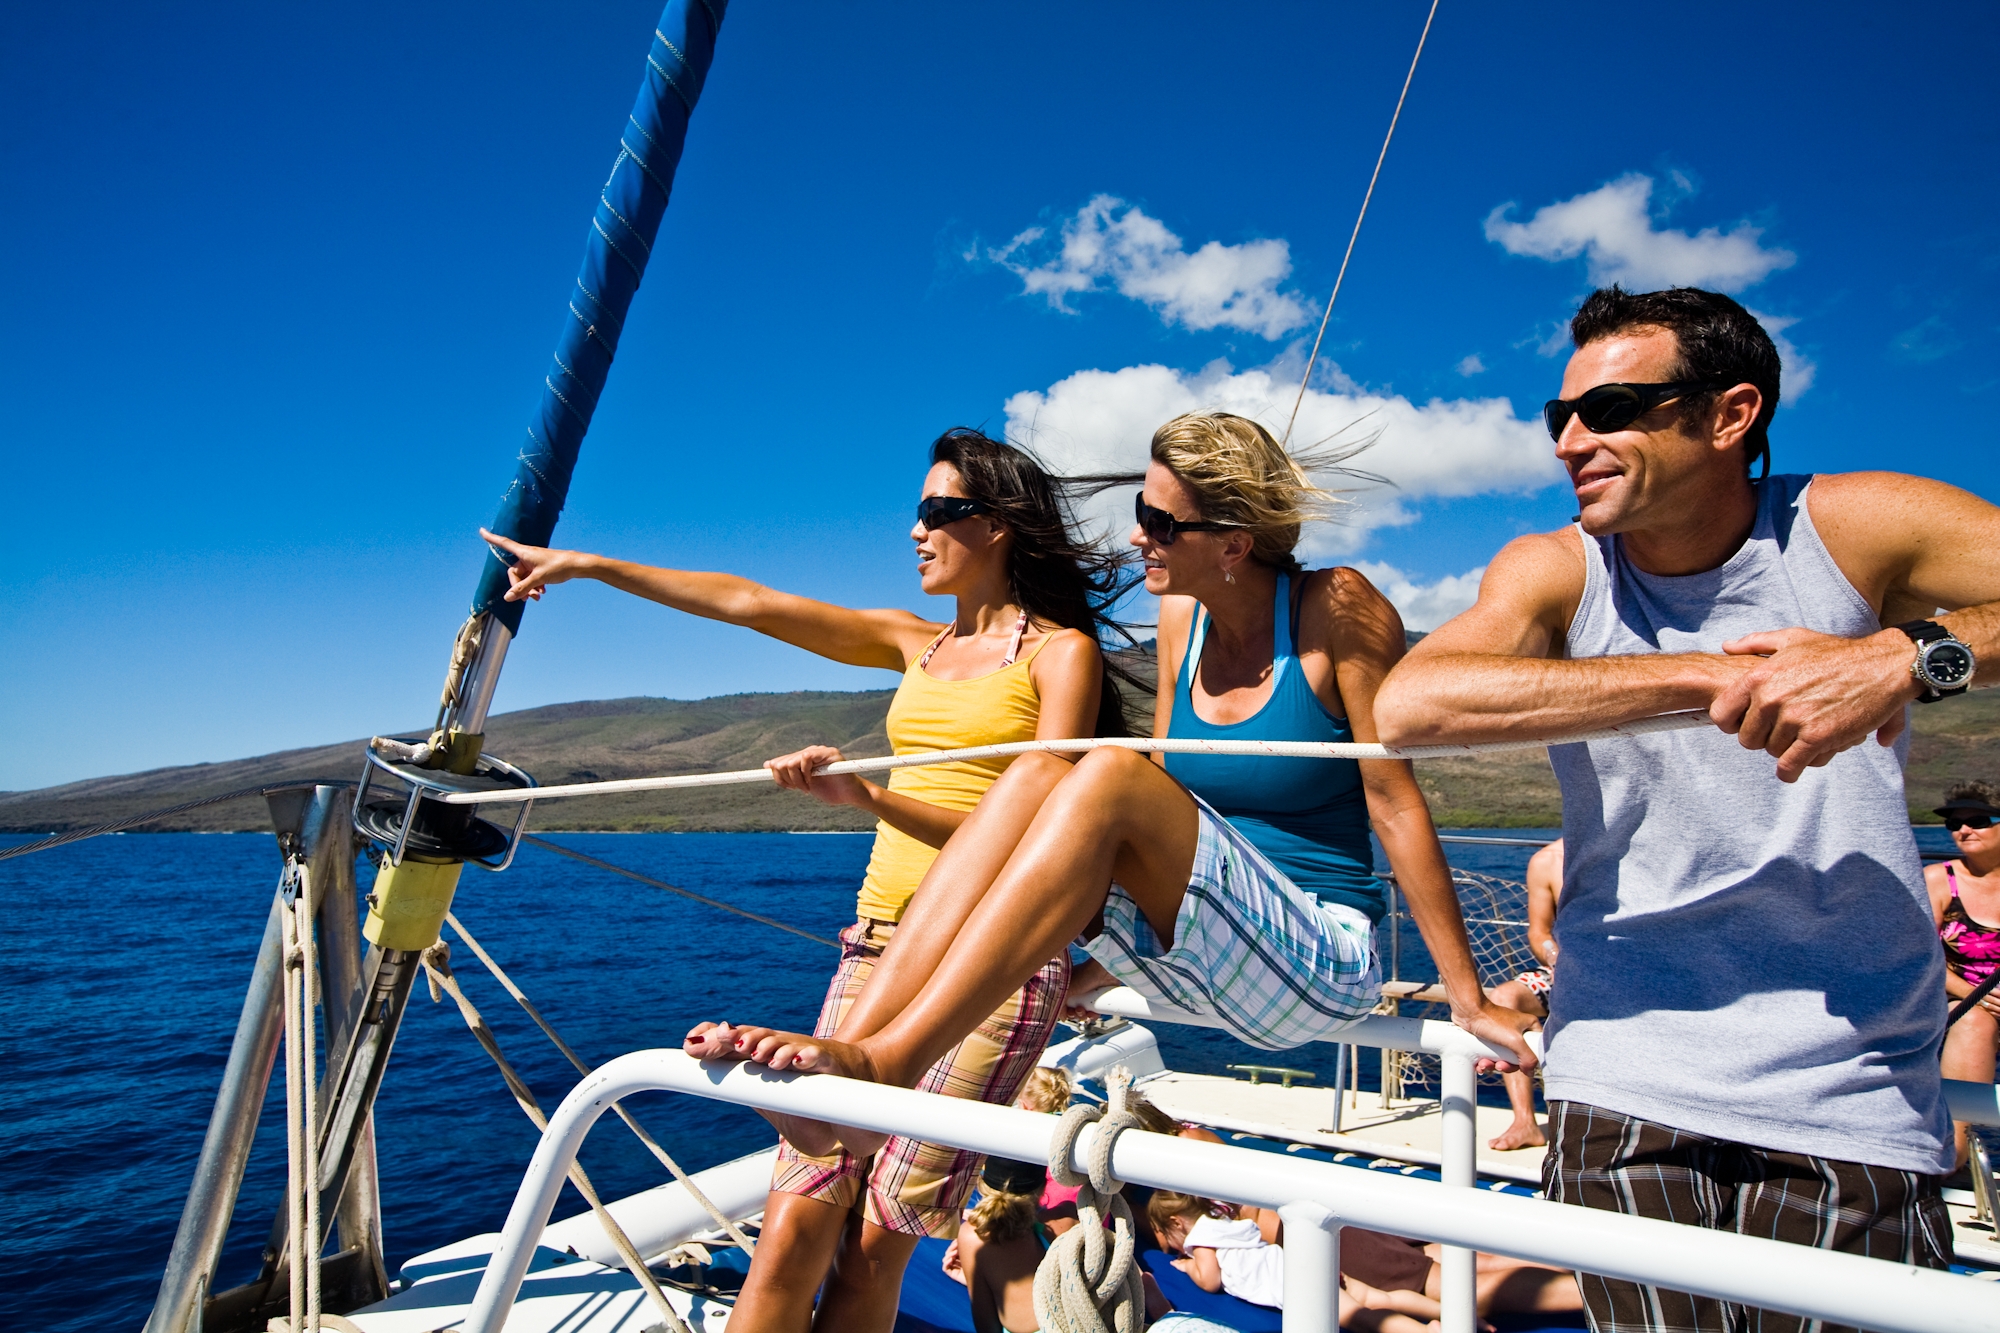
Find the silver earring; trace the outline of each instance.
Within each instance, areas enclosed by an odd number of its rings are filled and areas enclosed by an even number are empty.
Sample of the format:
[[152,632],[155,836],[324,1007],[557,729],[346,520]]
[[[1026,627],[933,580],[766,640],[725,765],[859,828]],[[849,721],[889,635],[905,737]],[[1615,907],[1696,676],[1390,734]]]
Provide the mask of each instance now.
[[1236,583],[1235,577],[1232,571],[1225,569],[1224,574],[1225,582],[1232,585]]

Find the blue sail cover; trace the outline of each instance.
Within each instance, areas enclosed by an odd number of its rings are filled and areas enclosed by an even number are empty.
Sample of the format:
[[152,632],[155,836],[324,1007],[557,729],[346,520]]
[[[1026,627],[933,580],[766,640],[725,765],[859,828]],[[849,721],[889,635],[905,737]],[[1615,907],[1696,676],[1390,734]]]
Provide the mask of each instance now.
[[[564,327],[516,472],[489,530],[531,545],[547,545],[563,507],[580,448],[608,375],[630,303],[642,278],[669,196],[691,116],[703,88],[728,0],[669,0],[655,33],[642,86],[621,138],[621,149],[601,194]],[[506,567],[489,553],[473,600],[472,613],[492,612],[511,631],[517,631],[525,603],[505,603]]]

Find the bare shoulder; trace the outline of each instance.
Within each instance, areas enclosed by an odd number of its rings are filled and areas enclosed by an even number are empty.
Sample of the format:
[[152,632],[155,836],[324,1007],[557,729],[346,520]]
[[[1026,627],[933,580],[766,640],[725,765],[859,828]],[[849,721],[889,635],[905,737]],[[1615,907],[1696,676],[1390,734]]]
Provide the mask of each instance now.
[[1949,483],[1902,473],[1874,471],[1815,476],[1804,496],[1814,530],[1848,581],[1887,617],[1927,613],[1935,607],[1954,609],[2000,598],[2000,507]]
[[1085,663],[1094,666],[1101,655],[1100,645],[1088,635],[1074,628],[1059,628],[1050,633],[1037,658],[1037,663],[1047,658],[1057,663]]
[[1419,657],[1458,652],[1492,652],[1536,656],[1566,633],[1583,596],[1588,570],[1581,536],[1574,525],[1551,532],[1523,535],[1512,540],[1496,554],[1483,571],[1475,604],[1428,635],[1411,652]]
[[1177,672],[1191,632],[1197,605],[1194,598],[1178,595],[1170,595],[1160,598],[1156,643],[1156,655],[1163,679]]
[[1337,660],[1345,660],[1358,654],[1380,658],[1391,664],[1402,657],[1406,642],[1404,626],[1396,607],[1360,570],[1342,566],[1308,574],[1301,602],[1300,642],[1302,651],[1311,646],[1332,646]]

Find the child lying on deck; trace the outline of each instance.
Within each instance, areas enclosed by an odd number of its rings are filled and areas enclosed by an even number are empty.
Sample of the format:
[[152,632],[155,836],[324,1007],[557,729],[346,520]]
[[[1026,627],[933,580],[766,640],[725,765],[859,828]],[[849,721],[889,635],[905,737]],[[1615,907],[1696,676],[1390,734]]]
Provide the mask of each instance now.
[[[1148,1205],[1147,1215],[1163,1249],[1185,1255],[1173,1263],[1206,1292],[1223,1292],[1254,1304],[1283,1308],[1284,1252],[1265,1238],[1258,1217],[1237,1217],[1230,1205],[1167,1191],[1156,1191]],[[1438,1302],[1413,1291],[1384,1291],[1343,1275],[1341,1281],[1339,1324],[1351,1333],[1421,1333],[1434,1326],[1441,1313]]]

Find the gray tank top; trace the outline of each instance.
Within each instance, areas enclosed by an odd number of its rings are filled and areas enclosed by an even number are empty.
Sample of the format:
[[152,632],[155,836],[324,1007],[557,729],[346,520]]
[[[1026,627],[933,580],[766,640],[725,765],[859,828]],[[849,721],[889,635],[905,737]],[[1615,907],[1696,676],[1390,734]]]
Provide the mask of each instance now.
[[[1863,742],[1787,786],[1774,776],[1774,759],[1714,729],[1550,748],[1564,800],[1565,880],[1555,931],[1559,948],[1548,1033],[1546,1093],[1697,1133],[1776,1150],[1928,1173],[1949,1171],[1953,1155],[1938,1066],[1945,1013],[1943,963],[1905,803],[1902,770],[1908,747]],[[1759,510],[1750,539],[1719,569],[1679,578],[1647,575],[1625,559],[1619,539],[1581,536],[1587,564],[1585,592],[1567,640],[1570,658],[1704,651],[1752,631],[1798,626],[1849,638],[1879,631],[1878,616],[1833,563],[1808,516],[1808,476],[1778,475],[1758,484]]]

